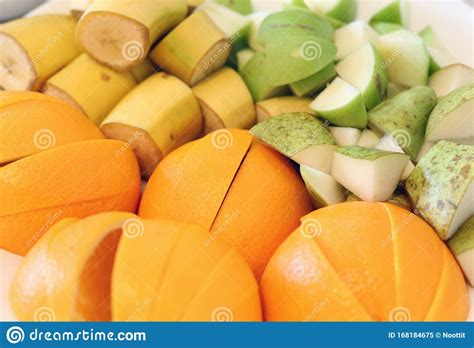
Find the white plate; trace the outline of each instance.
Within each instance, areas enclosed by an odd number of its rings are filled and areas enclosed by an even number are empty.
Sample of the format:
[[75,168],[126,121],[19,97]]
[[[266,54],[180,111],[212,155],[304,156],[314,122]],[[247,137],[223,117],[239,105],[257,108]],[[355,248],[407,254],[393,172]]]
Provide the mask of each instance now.
[[[436,1],[412,0],[409,3],[409,28],[416,33],[428,25],[432,27],[456,61],[474,67],[473,32],[473,23],[474,13],[472,8],[460,0],[440,0]],[[0,321],[9,321],[16,320],[9,303],[8,296],[9,289],[12,278],[23,258],[0,249],[0,268],[1,272],[0,285]],[[390,0],[359,1],[359,13],[358,18],[368,20],[374,12],[387,4]],[[15,2],[24,9],[15,15],[18,16],[23,14],[33,7],[25,5],[42,2],[35,0],[13,0],[7,2]],[[276,3],[284,3],[289,0],[255,0],[260,3],[259,8],[264,9],[267,3],[270,9]],[[468,287],[470,302],[474,304],[474,288]],[[470,309],[468,320],[474,322],[474,305]],[[1,11],[3,16],[3,7],[0,7]]]

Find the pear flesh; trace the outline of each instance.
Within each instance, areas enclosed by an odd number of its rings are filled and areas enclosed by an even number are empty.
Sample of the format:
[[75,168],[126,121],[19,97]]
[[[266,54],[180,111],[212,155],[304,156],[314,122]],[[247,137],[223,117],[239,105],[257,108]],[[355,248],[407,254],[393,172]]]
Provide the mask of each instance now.
[[405,182],[406,189],[414,205],[426,221],[430,223],[444,241],[449,239],[454,233],[474,212],[474,207],[472,203],[474,198],[474,187],[473,183],[474,175],[474,147],[469,145],[462,145],[447,141],[440,141],[422,158]]
[[448,241],[448,245],[457,259],[467,279],[472,286],[474,286],[474,216],[471,216],[460,228]]
[[313,203],[314,208],[319,208],[342,202],[345,200],[344,193],[344,188],[338,183],[331,176],[327,174],[304,165],[300,165],[300,172]]
[[[404,153],[403,149],[399,146],[396,139],[394,139],[392,135],[385,135],[379,142],[375,147],[375,148],[380,150],[393,152]],[[405,167],[403,171],[401,177],[401,181],[406,180],[411,173],[415,167],[414,163],[410,160]]]
[[436,93],[439,98],[446,95],[465,84],[469,83],[474,82],[474,70],[471,68],[462,64],[452,64],[441,69],[432,75],[429,80],[428,86],[432,88]]
[[341,146],[345,146],[356,145],[359,138],[361,134],[361,130],[356,128],[344,127],[329,127],[330,130],[336,141],[337,145]]
[[375,133],[369,129],[364,129],[361,133],[356,145],[366,148],[370,149],[375,147],[379,142],[380,141],[380,137]]
[[426,140],[431,142],[441,140],[448,140],[463,144],[474,144],[474,83],[470,83],[462,86],[443,97],[432,111],[428,121],[426,132]]
[[334,154],[333,164],[331,173],[335,180],[341,184],[346,188],[365,201],[385,201],[391,197],[399,182],[403,170],[409,160],[409,156],[399,153],[389,152],[373,149],[368,149],[357,146],[339,147]]

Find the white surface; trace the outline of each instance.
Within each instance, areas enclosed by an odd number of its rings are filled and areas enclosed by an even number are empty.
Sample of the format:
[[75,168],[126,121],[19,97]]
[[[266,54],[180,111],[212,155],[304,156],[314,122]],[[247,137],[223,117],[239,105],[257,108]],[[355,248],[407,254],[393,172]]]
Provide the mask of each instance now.
[[[408,4],[410,13],[409,20],[409,28],[416,32],[430,24],[443,43],[447,47],[452,55],[461,63],[473,67],[474,63],[473,36],[474,36],[473,23],[474,14],[472,8],[459,0],[428,1],[422,0],[412,1]],[[0,321],[15,320],[8,301],[9,287],[14,274],[20,263],[22,258],[0,249]],[[0,0],[0,21],[4,18],[22,15],[33,7],[34,3],[40,3],[40,0]],[[384,6],[389,0],[378,1],[373,0],[369,1],[359,1],[359,19],[368,20],[374,12]],[[474,288],[468,287],[470,302],[474,303]],[[474,304],[470,308],[469,320],[474,322]],[[276,1],[281,3],[287,1]],[[270,4],[275,1],[268,1]]]

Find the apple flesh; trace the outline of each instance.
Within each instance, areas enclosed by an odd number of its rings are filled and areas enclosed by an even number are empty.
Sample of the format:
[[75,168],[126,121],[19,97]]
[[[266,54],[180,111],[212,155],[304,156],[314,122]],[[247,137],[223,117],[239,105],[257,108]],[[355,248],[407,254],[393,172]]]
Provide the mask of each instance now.
[[304,165],[300,165],[300,172],[313,203],[314,208],[319,208],[342,202],[345,200],[344,193],[344,188],[329,175],[325,173]]
[[474,212],[473,198],[474,192],[474,168],[473,164],[474,154],[474,147],[469,145],[461,145],[446,141],[440,141],[423,157],[405,182],[406,189],[414,205],[426,221],[430,223],[444,241],[449,239],[454,233]]
[[335,139],[338,146],[345,146],[356,145],[357,142],[361,134],[361,130],[359,129],[347,127],[329,127],[330,130]]
[[330,173],[334,151],[337,146],[334,138],[329,130],[324,123],[315,116],[308,113],[285,113],[270,118],[254,126],[250,131],[255,136],[274,148],[278,151],[296,162],[326,173]]
[[450,140],[454,142],[465,144],[474,144],[474,129],[473,125],[474,117],[474,83],[470,83],[462,86],[442,98],[432,111],[427,124],[426,133],[426,141]]
[[355,21],[344,26],[338,29],[334,32],[334,42],[337,49],[336,60],[341,60],[365,44],[370,43],[377,47],[379,44],[379,36],[372,28],[362,21]]
[[369,110],[381,102],[385,98],[388,79],[386,71],[383,67],[382,59],[377,49],[372,45],[367,43],[352,53],[337,64],[335,68],[338,75],[344,80],[353,86],[357,88],[362,95],[366,106]]
[[368,149],[357,146],[339,147],[335,152],[331,173],[335,180],[341,184],[346,188],[365,201],[384,201],[390,198],[399,183],[402,172],[410,157],[402,153],[389,152],[373,149]]
[[369,129],[364,129],[361,133],[356,145],[370,149],[375,147],[379,142],[380,141],[380,137],[375,133]]
[[367,113],[362,96],[357,89],[342,79],[337,77],[326,89],[322,91],[310,105],[311,109],[334,125],[344,127],[361,128],[365,128],[367,124]]
[[429,69],[429,56],[422,39],[417,35],[405,29],[402,29],[379,36],[379,46],[377,46],[384,60],[384,65],[387,70],[389,80],[394,83],[406,86],[412,86],[425,85],[427,81]]

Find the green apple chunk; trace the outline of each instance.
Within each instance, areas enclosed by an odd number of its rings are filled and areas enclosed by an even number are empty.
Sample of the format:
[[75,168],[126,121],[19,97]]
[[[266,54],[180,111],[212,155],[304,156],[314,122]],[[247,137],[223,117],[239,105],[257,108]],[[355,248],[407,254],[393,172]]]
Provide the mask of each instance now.
[[[381,139],[375,147],[375,148],[380,150],[393,152],[404,153],[403,149],[400,147],[399,143],[400,139],[395,139],[392,135],[388,134],[381,138]],[[402,181],[407,179],[407,178],[411,173],[415,167],[415,166],[411,160],[409,160],[402,173],[401,178]]]
[[329,83],[337,76],[334,63],[329,63],[326,67],[314,74],[306,78],[289,84],[289,87],[293,94],[300,97],[312,95],[316,93],[325,87]]
[[252,1],[250,0],[241,0],[237,1],[233,0],[212,0],[217,3],[222,5],[230,9],[243,15],[248,15],[252,13],[253,11]]
[[222,5],[217,4],[213,1],[207,0],[196,9],[196,11],[202,11],[206,13],[216,25],[216,26],[220,28],[227,38],[232,38],[233,41],[246,39],[248,34],[251,21],[248,17],[242,15]]
[[448,245],[457,259],[467,279],[472,286],[474,286],[474,216],[471,216],[460,228],[448,241]]
[[406,181],[405,187],[414,205],[424,219],[428,221],[438,233],[443,240],[449,239],[454,233],[474,212],[473,198],[474,192],[473,180],[474,176],[474,147],[469,145],[461,145],[446,141],[440,141],[422,158]]
[[426,132],[426,141],[448,140],[465,144],[474,144],[474,83],[470,83],[462,86],[443,97],[432,111],[428,121]]
[[286,36],[267,42],[265,48],[265,52],[268,69],[272,72],[270,73],[272,83],[277,86],[289,84],[306,78],[318,72],[334,61],[336,49],[332,42],[315,36],[309,36],[298,35],[294,36]]
[[256,52],[251,58],[243,67],[240,71],[241,76],[249,89],[255,102],[261,101],[261,100],[273,97],[287,94],[288,90],[287,86],[275,86],[270,80],[270,76],[271,72],[268,71],[265,58],[265,54],[261,52]]
[[335,139],[338,146],[343,146],[356,145],[361,133],[361,130],[356,128],[344,127],[329,127],[330,130]]
[[366,201],[384,201],[390,198],[397,186],[400,180],[401,174],[409,159],[409,156],[399,153],[389,152],[373,149],[368,149],[358,146],[339,147],[335,152],[331,174],[334,179],[363,200]]
[[374,132],[369,129],[364,129],[361,133],[356,145],[370,149],[375,147],[379,142],[380,141],[380,137]]
[[316,113],[330,122],[334,125],[344,127],[361,128],[365,128],[367,124],[367,113],[362,96],[358,90],[338,76],[330,85],[317,96],[310,106]]
[[338,75],[344,80],[353,86],[357,88],[362,95],[366,107],[370,109],[381,102],[385,98],[388,80],[386,71],[382,66],[383,62],[379,53],[375,47],[368,42],[352,53],[337,64],[335,68]]
[[306,113],[285,113],[270,118],[254,126],[250,131],[254,135],[283,154],[296,162],[326,173],[330,173],[334,151],[337,146],[334,138],[325,124],[312,114]]
[[474,70],[466,65],[460,64],[452,64],[441,69],[435,73],[430,77],[428,85],[435,91],[438,97],[441,97],[446,95],[465,84],[469,83],[474,82]]
[[397,24],[403,26],[408,25],[408,11],[407,4],[405,0],[396,0],[391,3],[380,10],[373,15],[369,21],[370,24],[372,25],[376,23],[381,22]]
[[417,35],[405,29],[402,29],[379,36],[379,50],[384,60],[384,67],[387,69],[389,80],[394,83],[406,86],[410,86],[425,85],[427,81],[429,68],[429,56],[422,39]]
[[377,132],[393,135],[393,137],[403,150],[406,153],[415,161],[419,150],[424,141],[424,134],[426,127],[428,116],[431,111],[436,104],[437,100],[435,93],[431,88],[424,86],[416,86],[400,93],[394,97],[383,102],[378,105],[368,113],[369,127]]
[[400,29],[403,29],[403,26],[398,24],[386,22],[376,22],[370,25],[379,35],[383,35]]
[[269,42],[274,41],[278,41],[286,37],[305,36],[312,36],[321,38],[328,41],[332,40],[334,30],[328,21],[323,17],[311,12],[302,10],[296,10],[285,10],[273,13],[267,16],[261,24],[258,34],[258,42],[264,46]]
[[336,60],[341,60],[365,44],[370,43],[377,47],[379,43],[379,36],[373,29],[364,22],[359,20],[348,24],[338,29],[334,33],[334,42],[337,49]]
[[319,208],[342,202],[345,200],[344,193],[344,188],[338,183],[330,175],[301,164],[300,168],[300,172],[313,203],[314,208]]
[[236,53],[237,60],[237,64],[239,72],[242,71],[243,67],[248,63],[255,53],[256,52],[251,49],[243,49]]

